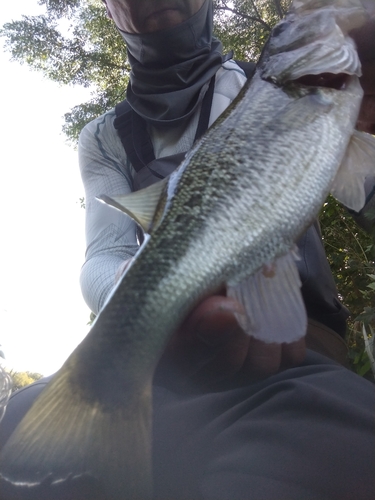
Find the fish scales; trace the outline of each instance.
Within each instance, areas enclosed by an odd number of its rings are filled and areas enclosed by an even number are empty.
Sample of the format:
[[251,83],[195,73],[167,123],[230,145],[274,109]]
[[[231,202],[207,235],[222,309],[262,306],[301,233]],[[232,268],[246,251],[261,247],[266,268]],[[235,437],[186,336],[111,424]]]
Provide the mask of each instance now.
[[[163,344],[185,315],[202,297],[217,289],[231,279],[251,274],[263,264],[288,251],[301,232],[311,223],[326,196],[341,158],[331,160],[339,146],[345,152],[346,146],[337,119],[351,125],[353,104],[345,96],[338,117],[324,112],[324,102],[311,102],[317,109],[310,126],[306,126],[306,115],[293,116],[293,122],[287,120],[281,128],[275,122],[275,112],[269,109],[269,103],[280,97],[278,87],[263,87],[260,80],[260,85],[251,86],[245,98],[237,105],[241,107],[238,114],[229,117],[211,130],[192,156],[181,167],[179,183],[163,221],[127,273],[124,285],[118,295],[118,309],[108,312],[108,326],[122,332],[126,329],[133,345],[127,346],[126,363],[138,363],[137,351],[146,363],[145,343],[154,367],[156,349],[160,349],[159,338]],[[285,145],[306,139],[315,146],[306,151],[303,147],[298,151]],[[260,114],[270,113],[272,119],[259,130],[259,109]],[[324,97],[330,95],[332,89],[324,89]],[[285,95],[286,103],[294,102],[292,97]],[[220,140],[221,134],[228,140],[225,144]],[[115,307],[114,296],[108,306]],[[280,150],[283,154],[283,164],[280,163]],[[314,195],[316,205],[311,209]],[[271,204],[273,218],[269,217]],[[122,319],[117,318],[121,308]],[[296,224],[296,213],[300,218]],[[312,115],[314,110],[307,107]]]
[[[275,28],[258,64],[256,74],[235,102],[194,147],[178,170],[168,180],[151,226],[152,233],[110,297],[85,340],[78,346],[8,442],[0,462],[0,471],[9,486],[24,482],[44,484],[49,475],[67,486],[72,474],[79,478],[86,475],[99,483],[112,499],[151,499],[151,386],[154,369],[171,335],[201,299],[226,285],[232,290],[250,277],[262,276],[257,270],[289,253],[299,235],[312,223],[327,195],[351,140],[362,96],[358,80],[360,65],[353,45],[346,36],[348,30],[361,25],[365,17],[358,0],[295,0],[288,17]],[[297,80],[302,76],[326,74],[333,66],[336,73],[349,75],[340,89],[303,84]],[[279,292],[280,300],[275,306],[275,321],[279,320],[289,299],[288,294]],[[292,289],[290,317],[298,316],[298,290]],[[256,293],[244,301],[250,300],[260,311],[264,306]],[[312,19],[321,21],[312,29]],[[287,274],[285,282],[294,281]]]

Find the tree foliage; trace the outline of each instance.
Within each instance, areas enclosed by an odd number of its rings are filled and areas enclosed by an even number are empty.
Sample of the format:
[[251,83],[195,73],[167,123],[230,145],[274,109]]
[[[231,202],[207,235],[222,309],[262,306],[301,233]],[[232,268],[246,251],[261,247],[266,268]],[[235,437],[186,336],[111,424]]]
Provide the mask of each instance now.
[[[64,131],[68,138],[76,142],[80,131],[85,124],[123,99],[130,72],[125,45],[123,40],[107,17],[101,0],[40,0],[40,4],[45,6],[47,13],[37,16],[25,16],[20,20],[16,20],[5,24],[0,32],[5,41],[5,49],[9,51],[13,60],[28,64],[30,68],[43,73],[47,78],[62,84],[76,84],[92,88],[91,99],[66,113]],[[226,52],[234,50],[236,59],[256,60],[273,26],[286,10],[291,0],[235,0],[231,2],[220,0],[214,0],[215,14],[215,33],[222,41]]]
[[[64,131],[72,141],[76,141],[80,131],[85,124],[123,99],[130,71],[124,42],[106,15],[101,0],[40,0],[40,4],[45,6],[46,12],[42,16],[27,17],[5,24],[0,34],[5,40],[5,48],[11,53],[12,59],[26,64],[53,80],[62,84],[79,84],[93,89],[90,101],[77,106],[65,115]],[[352,312],[353,319],[360,315],[360,319],[370,324],[375,322],[375,252],[374,241],[356,225],[348,213],[330,198],[323,208],[321,216],[323,236],[328,258],[342,299]],[[215,11],[215,33],[222,40],[225,52],[233,50],[236,59],[256,60],[273,26],[285,13],[291,0],[213,0]],[[355,334],[355,321],[351,322],[352,346],[360,347],[360,337]]]
[[38,16],[25,16],[20,20],[16,20],[5,24],[0,32],[5,41],[5,49],[9,51],[13,60],[27,64],[31,69],[42,72],[47,78],[62,84],[76,84],[92,88],[91,100],[74,108],[66,114],[64,130],[68,138],[75,142],[84,125],[123,98],[129,75],[129,67],[126,54],[126,48],[121,38],[106,15],[101,0],[66,0],[62,2],[55,0],[42,0],[38,3],[46,6],[46,13]]
[[331,197],[323,207],[320,219],[326,251],[331,267],[335,269],[336,281],[343,300],[351,305],[351,311],[354,318],[361,314],[363,309],[362,302],[371,303],[374,297],[370,276],[375,273],[375,246],[373,238],[358,226],[348,212],[337,202]]
[[226,53],[233,49],[235,58],[241,60],[249,60],[256,61],[269,35],[272,28],[285,14],[292,0],[235,0],[231,2],[224,0],[214,0],[215,16],[215,33],[223,43]]
[[27,371],[25,372],[18,372],[11,370],[9,373],[12,378],[13,382],[13,389],[12,387],[13,392],[27,386],[28,385],[42,378],[44,376],[42,374]]
[[[342,302],[349,308],[351,315],[348,325],[348,336],[349,354],[354,370],[361,375],[366,375],[372,379],[370,362],[366,353],[362,331],[363,326],[375,326],[375,245],[374,234],[369,234],[359,227],[351,215],[337,202],[330,196],[321,211],[320,220],[326,253],[337,285]],[[375,221],[375,214],[368,213],[368,218]]]

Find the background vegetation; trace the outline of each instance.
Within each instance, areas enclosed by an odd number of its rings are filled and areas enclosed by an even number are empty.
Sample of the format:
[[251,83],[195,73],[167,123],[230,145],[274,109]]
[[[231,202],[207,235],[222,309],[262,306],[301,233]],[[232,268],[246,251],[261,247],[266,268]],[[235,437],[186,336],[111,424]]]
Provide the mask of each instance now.
[[44,376],[41,374],[27,371],[25,372],[19,372],[11,370],[8,372],[11,377],[13,381],[13,385],[12,390],[14,392],[42,378]]
[[[82,85],[91,89],[91,99],[66,112],[64,130],[68,139],[75,145],[80,131],[85,124],[124,98],[130,68],[127,60],[125,44],[106,15],[101,0],[40,0],[40,4],[45,6],[45,15],[28,17],[5,24],[0,34],[4,39],[5,46],[13,59],[43,73],[48,78],[62,84]],[[363,323],[371,334],[370,325],[375,326],[375,249],[374,240],[356,225],[351,216],[330,197],[322,209],[321,220],[323,236],[328,258],[334,274],[342,300],[352,313],[348,329],[348,337],[353,367],[360,375],[370,376],[370,364],[364,349],[362,330]],[[215,14],[215,32],[222,41],[226,52],[233,50],[236,59],[256,60],[273,26],[286,12],[291,0],[214,0]],[[375,221],[375,214],[368,214],[369,218]]]

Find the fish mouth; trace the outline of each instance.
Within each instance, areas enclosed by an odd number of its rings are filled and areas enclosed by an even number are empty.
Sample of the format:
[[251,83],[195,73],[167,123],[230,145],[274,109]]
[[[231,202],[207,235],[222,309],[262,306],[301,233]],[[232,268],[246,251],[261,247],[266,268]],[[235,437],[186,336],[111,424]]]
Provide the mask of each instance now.
[[329,88],[337,90],[341,90],[345,89],[346,85],[350,78],[350,75],[343,73],[334,74],[332,73],[322,73],[315,75],[313,74],[305,75],[293,81],[293,83],[301,84],[305,86],[314,87],[320,87]]

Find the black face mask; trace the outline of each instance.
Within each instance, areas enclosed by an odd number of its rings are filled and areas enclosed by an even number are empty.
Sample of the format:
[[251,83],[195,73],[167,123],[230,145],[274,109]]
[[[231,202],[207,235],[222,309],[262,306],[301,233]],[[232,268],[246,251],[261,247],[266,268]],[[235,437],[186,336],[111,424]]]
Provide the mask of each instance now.
[[177,124],[192,115],[204,96],[212,76],[216,73],[222,63],[222,47],[221,42],[212,36],[213,24],[213,11],[212,0],[206,0],[200,10],[186,21],[172,28],[151,33],[143,34],[131,34],[119,30],[127,45],[129,61],[132,68],[129,84],[127,90],[127,99],[132,108],[141,116],[151,123],[157,125],[163,124],[168,125]]

